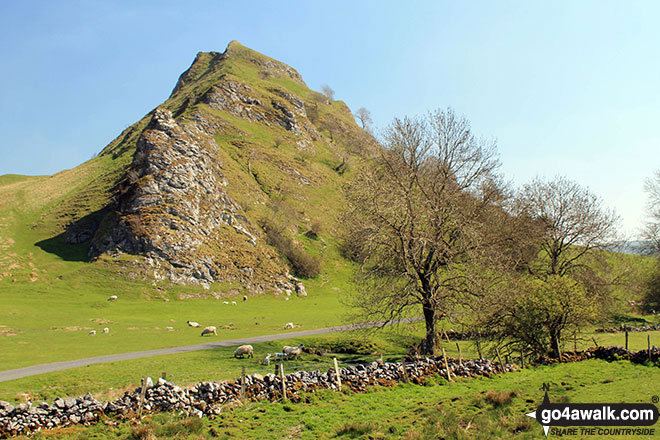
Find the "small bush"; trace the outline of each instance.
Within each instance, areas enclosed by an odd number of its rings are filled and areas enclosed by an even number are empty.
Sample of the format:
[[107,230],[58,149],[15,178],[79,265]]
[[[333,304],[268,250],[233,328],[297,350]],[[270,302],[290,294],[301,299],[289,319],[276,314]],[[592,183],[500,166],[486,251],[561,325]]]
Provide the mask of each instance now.
[[358,438],[366,434],[373,432],[377,428],[374,424],[370,422],[351,422],[342,425],[336,432],[335,437],[348,438]]
[[155,440],[158,438],[154,434],[151,426],[138,424],[131,428],[131,439],[136,440]]
[[497,407],[509,404],[514,397],[519,397],[519,393],[515,390],[505,391],[500,391],[490,390],[486,393],[485,400],[490,403],[494,406]]
[[260,223],[266,234],[268,242],[278,250],[290,263],[296,275],[305,278],[314,278],[320,274],[321,266],[321,257],[310,255],[300,246],[295,243],[292,239],[285,234],[285,230],[279,227],[272,221],[268,219],[262,219]]
[[308,346],[308,349],[312,352],[327,352],[358,355],[369,355],[376,352],[380,352],[384,351],[382,346],[376,342],[363,339],[341,339],[341,340],[326,342]]
[[157,429],[158,435],[162,435],[170,437],[175,436],[178,434],[187,434],[185,433],[196,434],[202,432],[203,426],[202,421],[198,418],[187,418],[179,421],[170,422],[163,425]]

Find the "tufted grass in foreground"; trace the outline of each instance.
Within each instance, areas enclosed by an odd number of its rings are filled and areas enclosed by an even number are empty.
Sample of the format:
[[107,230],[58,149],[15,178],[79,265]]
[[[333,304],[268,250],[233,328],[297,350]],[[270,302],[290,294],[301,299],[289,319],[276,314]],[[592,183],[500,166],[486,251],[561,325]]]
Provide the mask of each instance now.
[[660,369],[626,362],[608,363],[597,359],[583,362],[534,368],[490,378],[467,379],[444,385],[437,385],[438,381],[429,380],[426,386],[412,385],[399,385],[391,388],[375,387],[365,394],[339,393],[327,391],[306,395],[305,403],[249,403],[212,419],[190,419],[171,413],[149,415],[140,422],[120,422],[115,426],[103,423],[87,428],[78,427],[40,433],[32,438],[38,439],[79,440],[93,438],[138,439],[279,439],[283,438],[298,439],[366,438],[375,439],[430,439],[445,438],[468,439],[491,439],[495,438],[536,439],[542,438],[541,426],[524,414],[536,408],[542,399],[541,387],[544,382],[550,383],[550,401],[575,402],[649,402],[660,390]]

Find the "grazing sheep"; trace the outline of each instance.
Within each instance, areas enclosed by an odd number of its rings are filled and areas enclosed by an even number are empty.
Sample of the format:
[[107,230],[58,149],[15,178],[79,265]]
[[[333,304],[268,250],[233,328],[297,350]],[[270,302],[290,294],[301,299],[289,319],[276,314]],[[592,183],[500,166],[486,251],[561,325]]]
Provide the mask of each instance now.
[[243,298],[243,300],[244,302],[248,300],[248,297],[244,295]]
[[300,345],[296,347],[288,346],[284,346],[282,350],[283,355],[284,354],[285,359],[289,359],[293,356],[296,359],[298,359],[305,345],[301,344]]
[[287,301],[289,300],[289,297],[285,297],[284,300]]
[[223,304],[227,305],[230,303],[227,301],[223,301]]
[[275,358],[276,362],[278,360],[282,360],[284,358],[284,354],[280,352],[276,352],[275,354]]
[[186,321],[188,325],[188,326],[197,328],[201,326],[200,325],[198,322],[190,321]]
[[235,350],[234,355],[235,358],[239,358],[237,357],[243,358],[243,356],[247,354],[248,358],[253,358],[253,349],[252,345],[241,345]]
[[96,335],[96,330],[92,330],[89,332],[89,336],[93,336]]
[[284,328],[287,329],[291,329],[295,328],[295,326],[292,322],[288,322],[288,324],[287,322]]
[[165,330],[169,331],[173,331],[176,329],[173,327],[169,326],[165,328],[167,329]]
[[262,362],[262,364],[267,366],[270,365],[271,353],[268,353],[267,355]]
[[209,334],[212,334],[217,336],[217,330],[215,326],[206,326],[201,333],[201,337],[202,336]]
[[109,331],[109,327],[108,329],[107,327],[103,329],[103,333],[107,333],[105,334],[109,333],[110,329]]
[[236,305],[237,304],[236,301],[231,301],[232,306],[233,305]]
[[117,297],[119,296],[113,295],[109,297],[108,300],[109,301],[115,301],[119,298]]

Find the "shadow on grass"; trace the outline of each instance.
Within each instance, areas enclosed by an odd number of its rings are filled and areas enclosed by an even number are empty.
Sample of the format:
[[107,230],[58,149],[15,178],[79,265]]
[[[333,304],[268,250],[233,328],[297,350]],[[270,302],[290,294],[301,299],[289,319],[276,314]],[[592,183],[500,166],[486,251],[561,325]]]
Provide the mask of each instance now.
[[36,243],[34,244],[46,252],[59,256],[62,260],[67,261],[87,262],[91,260],[88,255],[89,245],[89,241],[78,244],[70,244],[66,243],[66,233],[62,233],[54,237]]

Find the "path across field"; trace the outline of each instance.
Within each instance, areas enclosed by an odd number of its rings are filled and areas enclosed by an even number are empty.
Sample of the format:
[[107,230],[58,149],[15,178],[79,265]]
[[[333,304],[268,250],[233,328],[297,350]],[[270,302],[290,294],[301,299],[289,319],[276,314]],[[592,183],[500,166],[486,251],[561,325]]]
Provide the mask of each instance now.
[[234,346],[307,336],[334,333],[401,323],[407,323],[421,320],[423,318],[407,318],[399,321],[391,322],[377,321],[306,330],[234,339],[217,341],[206,343],[132,352],[105,355],[82,359],[42,364],[0,372],[0,382],[36,375],[73,368],[82,367],[94,364],[105,363],[149,357],[205,350],[223,347]]

